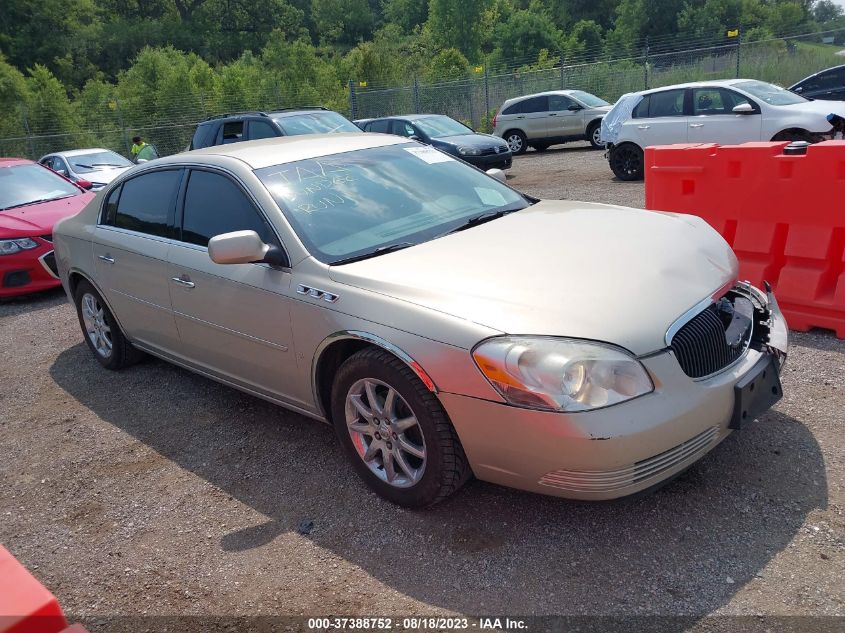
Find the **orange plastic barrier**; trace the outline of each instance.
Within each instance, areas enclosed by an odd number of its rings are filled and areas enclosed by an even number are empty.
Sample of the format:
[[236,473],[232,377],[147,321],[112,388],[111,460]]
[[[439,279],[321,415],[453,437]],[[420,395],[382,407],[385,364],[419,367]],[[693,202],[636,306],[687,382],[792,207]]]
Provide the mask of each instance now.
[[834,330],[839,338],[845,338],[845,141],[829,141],[809,146],[804,154],[784,155],[785,142],[720,146],[709,144],[658,146],[645,149],[646,209],[694,214],[704,219],[720,233],[732,247],[740,262],[740,278],[759,286],[766,280],[776,289],[779,304],[793,330],[805,331],[815,326]]

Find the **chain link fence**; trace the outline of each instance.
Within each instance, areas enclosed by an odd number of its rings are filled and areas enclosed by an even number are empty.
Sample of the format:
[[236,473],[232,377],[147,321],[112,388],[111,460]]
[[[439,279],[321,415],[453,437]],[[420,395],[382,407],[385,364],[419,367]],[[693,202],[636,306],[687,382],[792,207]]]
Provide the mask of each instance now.
[[[732,41],[668,51],[665,44],[644,45],[640,55],[599,61],[553,58],[546,61],[547,68],[522,67],[503,71],[491,71],[485,66],[475,67],[469,76],[458,80],[426,82],[414,79],[402,86],[369,84],[365,87],[351,80],[346,87],[347,107],[337,109],[354,119],[412,113],[442,113],[462,121],[481,131],[490,131],[490,120],[505,99],[541,91],[570,88],[584,90],[613,102],[623,93],[689,81],[743,77],[758,79],[787,86],[812,73],[836,64],[835,48],[821,41],[843,41],[845,30],[753,42]],[[140,135],[164,156],[187,149],[198,121],[224,112],[251,109],[268,111],[284,107],[315,104],[314,89],[307,86],[282,86],[272,83],[228,87],[211,98],[193,86],[171,92],[169,98],[137,97],[136,102],[123,103],[107,85],[98,97],[75,106],[84,109],[84,126],[68,129],[32,105],[30,112],[22,104],[18,113],[7,113],[0,127],[0,156],[25,156],[36,159],[50,152],[85,147],[107,147],[128,156],[132,136]],[[343,88],[339,86],[336,107],[343,102]]]

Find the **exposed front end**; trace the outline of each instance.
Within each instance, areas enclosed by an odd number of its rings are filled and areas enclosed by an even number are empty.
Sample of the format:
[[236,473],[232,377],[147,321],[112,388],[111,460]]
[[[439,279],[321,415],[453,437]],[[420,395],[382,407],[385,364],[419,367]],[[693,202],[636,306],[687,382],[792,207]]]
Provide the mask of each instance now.
[[53,251],[52,234],[0,240],[0,297],[13,297],[55,288],[61,284]]
[[551,411],[443,393],[439,395],[457,430],[476,476],[483,480],[540,493],[578,499],[601,500],[625,496],[651,488],[688,468],[729,434],[768,409],[781,396],[779,374],[786,357],[787,327],[774,296],[742,283],[721,296],[703,302],[677,320],[666,334],[666,348],[638,359],[653,384],[653,391],[620,403],[578,412]]

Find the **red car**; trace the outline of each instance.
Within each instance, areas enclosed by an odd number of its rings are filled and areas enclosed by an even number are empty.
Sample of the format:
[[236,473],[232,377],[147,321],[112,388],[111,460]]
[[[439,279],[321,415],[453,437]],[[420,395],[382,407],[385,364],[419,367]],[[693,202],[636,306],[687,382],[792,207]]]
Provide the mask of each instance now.
[[12,158],[0,158],[0,298],[21,295],[57,287],[60,283],[53,254],[52,231],[55,224],[60,220],[78,213],[95,195],[44,167],[28,160]]

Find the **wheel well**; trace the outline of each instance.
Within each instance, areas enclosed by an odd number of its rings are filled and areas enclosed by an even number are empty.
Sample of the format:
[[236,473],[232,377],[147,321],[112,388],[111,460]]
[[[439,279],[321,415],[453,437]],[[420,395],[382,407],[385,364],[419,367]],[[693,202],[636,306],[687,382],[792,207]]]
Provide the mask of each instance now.
[[511,128],[502,134],[502,139],[506,138],[510,133],[517,132],[526,137],[526,134],[521,129],[515,128]]
[[808,130],[801,128],[787,128],[777,133],[772,137],[771,141],[779,141],[778,137],[782,135],[790,134],[794,134],[806,136],[811,136],[811,134]]
[[71,297],[75,296],[76,289],[80,281],[87,280],[84,276],[77,272],[73,272],[69,274],[68,280]]
[[315,374],[315,385],[318,404],[329,422],[331,422],[331,392],[333,379],[337,371],[346,360],[357,352],[369,347],[378,347],[368,341],[357,339],[343,339],[330,344],[322,353],[318,359]]
[[589,130],[594,126],[600,125],[602,118],[598,118],[593,120],[588,124],[586,129]]

